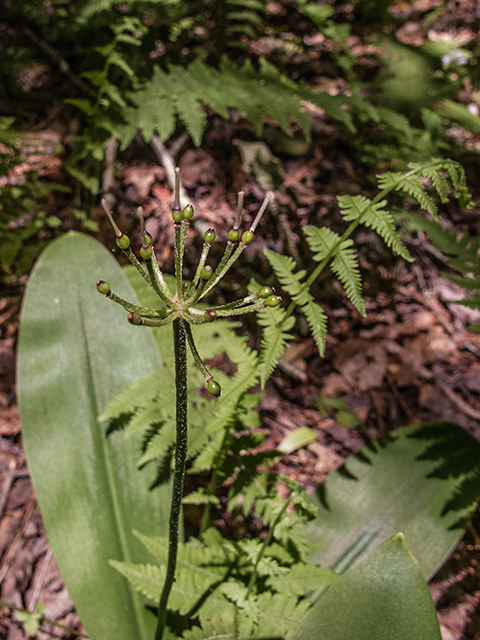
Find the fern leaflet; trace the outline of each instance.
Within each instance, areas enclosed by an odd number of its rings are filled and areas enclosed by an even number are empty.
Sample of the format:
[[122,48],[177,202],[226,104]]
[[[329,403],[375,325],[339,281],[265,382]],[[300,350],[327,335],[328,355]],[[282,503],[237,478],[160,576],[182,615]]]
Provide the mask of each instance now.
[[327,331],[327,317],[323,309],[314,299],[309,293],[307,301],[302,307],[302,310],[305,315],[313,337],[319,351],[320,356],[323,357],[325,353],[325,343]]
[[394,225],[393,219],[390,213],[385,210],[386,201],[384,200],[376,204],[364,196],[339,196],[337,199],[342,215],[346,221],[359,221],[366,226],[372,229],[382,237],[385,242],[394,252],[410,262],[414,261],[408,251],[399,237]]
[[268,307],[258,312],[257,316],[259,324],[264,327],[262,336],[260,360],[259,366],[261,386],[264,387],[267,380],[275,368],[287,345],[293,339],[293,335],[287,332],[294,326],[295,321],[292,316],[287,317],[285,310],[273,310]]
[[361,314],[362,316],[366,315],[364,303],[361,294],[361,279],[356,252],[352,249],[353,241],[349,239],[342,242],[339,235],[326,227],[320,228],[311,226],[306,226],[303,230],[310,248],[314,254],[314,260],[320,262],[332,256],[331,268],[344,287],[349,299]]
[[327,329],[327,318],[323,308],[319,305],[301,282],[306,274],[304,270],[293,272],[297,265],[293,259],[288,256],[283,256],[269,250],[265,249],[264,253],[267,258],[284,290],[288,292],[297,305],[299,305],[306,318],[319,351],[320,355],[323,356],[325,351],[325,341]]

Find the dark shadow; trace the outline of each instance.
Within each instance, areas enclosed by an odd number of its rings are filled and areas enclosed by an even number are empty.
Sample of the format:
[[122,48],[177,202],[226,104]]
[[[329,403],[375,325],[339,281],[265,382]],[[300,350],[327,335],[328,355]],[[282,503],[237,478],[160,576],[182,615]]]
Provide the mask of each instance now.
[[124,429],[133,416],[133,413],[129,412],[130,413],[125,413],[113,419],[109,420],[106,432],[107,437],[116,431],[120,431]]

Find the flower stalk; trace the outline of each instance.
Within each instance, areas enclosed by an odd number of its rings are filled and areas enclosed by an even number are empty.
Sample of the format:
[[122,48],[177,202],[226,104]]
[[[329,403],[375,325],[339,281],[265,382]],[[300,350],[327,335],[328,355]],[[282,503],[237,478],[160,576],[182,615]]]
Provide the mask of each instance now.
[[142,245],[140,251],[142,262],[133,254],[128,236],[122,232],[116,224],[105,200],[102,203],[116,236],[117,244],[157,294],[163,309],[151,309],[128,301],[111,290],[109,284],[102,280],[97,280],[97,290],[111,300],[122,306],[128,313],[128,321],[135,326],[161,327],[172,323],[173,331],[175,362],[176,409],[176,449],[169,523],[169,545],[165,580],[158,604],[158,619],[155,640],[162,640],[167,622],[168,599],[174,583],[178,548],[178,534],[188,442],[188,429],[187,414],[188,406],[187,383],[187,344],[204,378],[207,390],[212,396],[219,397],[222,389],[205,366],[196,347],[191,326],[213,321],[218,317],[236,316],[257,311],[267,306],[274,307],[280,304],[281,298],[265,287],[258,292],[233,302],[217,306],[197,307],[196,303],[207,295],[228,271],[254,237],[254,233],[272,197],[267,195],[249,229],[244,232],[236,249],[234,244],[239,240],[244,194],[239,192],[236,217],[222,258],[215,271],[207,262],[211,245],[215,238],[214,229],[208,229],[204,235],[204,244],[194,276],[189,286],[183,283],[183,266],[187,233],[194,211],[191,205],[180,209],[180,177],[178,167],[175,172],[174,199],[172,214],[175,230],[175,294],[170,291],[156,257],[152,239],[145,229],[143,210],[139,207],[136,212],[140,221]]

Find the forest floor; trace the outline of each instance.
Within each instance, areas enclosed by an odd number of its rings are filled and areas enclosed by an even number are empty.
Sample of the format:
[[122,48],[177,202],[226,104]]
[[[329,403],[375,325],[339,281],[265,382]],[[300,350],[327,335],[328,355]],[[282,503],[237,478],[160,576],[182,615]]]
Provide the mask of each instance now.
[[[408,246],[417,261],[412,265],[392,260],[376,238],[366,232],[361,239],[360,257],[368,317],[363,319],[328,280],[323,283],[322,298],[329,320],[326,354],[321,359],[312,339],[301,329],[267,384],[260,408],[266,448],[276,446],[290,430],[306,425],[314,429],[318,440],[284,458],[277,468],[312,490],[353,453],[396,428],[413,422],[444,421],[456,422],[480,441],[480,334],[469,331],[468,326],[480,319],[476,312],[455,303],[464,292],[441,274],[449,268],[424,236]],[[83,631],[52,554],[32,487],[22,440],[15,381],[15,360],[21,300],[26,279],[23,275],[11,290],[0,293],[0,597],[3,602],[33,611],[39,602],[45,602],[47,617],[70,630],[43,623],[36,637],[40,640],[56,637],[75,638],[72,630]],[[342,139],[333,125],[314,113],[314,133],[336,148],[333,159],[321,144],[281,159],[282,187],[275,191],[278,208],[265,216],[256,239],[245,253],[247,267],[237,274],[241,287],[253,276],[268,279],[267,265],[261,256],[265,245],[282,253],[285,244],[302,259],[305,250],[296,231],[304,224],[334,217],[335,195],[364,193],[365,170],[354,165],[348,154],[342,154]],[[247,218],[253,216],[264,193],[242,163],[242,130],[238,122],[212,117],[201,149],[194,148],[183,135],[170,149],[180,167],[183,183],[196,209],[197,221],[215,228],[218,238],[225,239],[234,219],[237,191],[245,190]],[[171,187],[164,167],[152,150],[140,142],[118,159],[112,192],[123,228],[127,229],[131,206],[142,205],[147,217],[147,229],[154,239],[160,261],[172,265]],[[443,640],[480,640],[480,515],[478,511],[454,554],[429,585],[439,613]],[[68,149],[77,123],[51,121],[35,133],[51,151],[32,162],[43,177],[60,182],[68,180],[54,149],[59,143]],[[342,398],[361,426],[347,428],[330,417],[323,417],[318,410],[318,398]],[[0,639],[17,640],[29,637],[17,613],[0,603]],[[480,236],[477,212],[460,216],[449,209],[451,227]],[[115,245],[99,206],[91,212],[101,230],[95,235],[111,249]],[[406,21],[398,38],[406,44],[418,44],[420,24]],[[454,10],[477,11],[474,1],[452,3]],[[65,196],[50,202],[52,215],[65,208]],[[438,24],[439,31],[449,28],[447,11]],[[138,248],[138,229],[132,231]]]
[[[428,242],[417,248],[417,261],[413,267],[397,262],[387,269],[380,264],[364,264],[362,268],[381,273],[381,283],[366,281],[368,295],[370,286],[383,288],[367,299],[368,318],[363,319],[348,305],[328,308],[329,333],[325,358],[320,358],[312,339],[298,337],[288,349],[277,371],[269,381],[261,404],[262,430],[269,435],[264,446],[273,447],[293,428],[306,425],[316,430],[317,440],[283,459],[278,468],[312,490],[347,457],[359,451],[368,442],[379,438],[399,426],[418,421],[455,421],[480,440],[480,335],[469,331],[467,327],[478,319],[478,313],[454,303],[463,295],[459,288],[441,276],[442,266],[429,251]],[[0,342],[0,571],[1,599],[9,604],[33,610],[40,600],[46,604],[47,617],[75,630],[81,628],[48,543],[32,487],[22,440],[15,385],[15,351],[21,295],[0,298],[1,337]],[[477,515],[451,559],[429,586],[440,614],[443,640],[480,639],[480,578],[477,565],[480,555],[480,519]],[[178,156],[184,183],[196,205],[199,219],[216,226],[218,234],[225,235],[235,215],[219,163],[204,150],[188,148]],[[131,201],[142,203],[147,213],[149,229],[159,248],[168,246],[171,193],[163,168],[154,162],[130,158],[122,167],[117,183]],[[325,206],[327,196],[317,194],[305,184],[313,184],[321,170],[321,162],[302,164],[297,160],[285,165],[285,180],[308,207]],[[318,397],[341,397],[364,424],[348,429],[329,417],[322,417],[317,408]],[[12,640],[28,637],[16,613],[1,607],[0,636]],[[52,637],[75,637],[67,631],[44,623],[36,636],[42,640]],[[254,181],[236,166],[236,187],[242,186],[248,194],[256,194]],[[255,263],[257,248],[246,254],[247,262]],[[173,257],[166,248],[161,258],[167,263]]]

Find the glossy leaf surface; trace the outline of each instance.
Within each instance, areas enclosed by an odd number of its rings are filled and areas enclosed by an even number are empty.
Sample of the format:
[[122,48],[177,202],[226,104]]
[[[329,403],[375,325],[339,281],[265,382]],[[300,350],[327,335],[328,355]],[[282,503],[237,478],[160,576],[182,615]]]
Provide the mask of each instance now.
[[[425,578],[431,577],[445,561],[463,533],[463,529],[454,526],[459,519],[459,511],[444,512],[445,507],[472,468],[472,462],[480,460],[480,444],[460,427],[449,423],[430,423],[397,429],[385,440],[370,444],[331,475],[317,490],[313,501],[320,507],[317,516],[308,526],[307,535],[311,541],[324,540],[324,546],[314,554],[311,561],[334,569],[341,573],[367,555],[380,544],[400,531],[404,533],[409,547],[419,563]],[[476,505],[473,501],[460,515],[472,513]]]
[[399,534],[381,546],[358,566],[350,570],[326,591],[314,605],[291,640],[441,640],[440,630],[433,602],[419,566],[406,546],[403,535]]
[[128,325],[125,310],[96,292],[96,279],[103,278],[121,296],[135,301],[135,295],[117,263],[102,245],[87,235],[69,233],[47,247],[32,272],[23,306],[19,347],[18,382],[22,425],[31,474],[47,532],[61,572],[90,640],[145,640],[152,637],[155,620],[138,595],[131,590],[126,580],[108,564],[110,559],[139,562],[147,561],[142,545],[132,534],[133,527],[145,534],[166,535],[170,500],[168,486],[148,491],[155,469],[137,470],[137,462],[141,452],[141,435],[127,439],[97,419],[107,402],[131,384],[160,365],[159,351],[149,329]]

